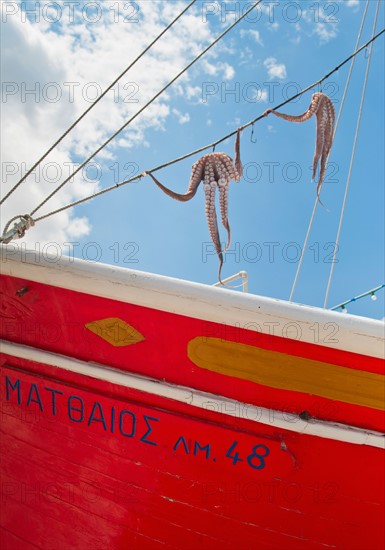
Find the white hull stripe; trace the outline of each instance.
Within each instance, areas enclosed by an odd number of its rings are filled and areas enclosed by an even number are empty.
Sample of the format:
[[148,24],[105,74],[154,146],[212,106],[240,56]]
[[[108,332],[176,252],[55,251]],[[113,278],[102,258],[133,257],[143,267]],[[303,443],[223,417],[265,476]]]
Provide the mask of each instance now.
[[4,354],[56,367],[82,375],[105,381],[158,396],[167,398],[205,410],[216,411],[226,415],[241,418],[263,424],[290,431],[354,444],[370,446],[385,449],[385,435],[378,432],[370,432],[366,430],[335,423],[317,420],[304,421],[296,415],[281,411],[253,406],[213,394],[194,390],[186,387],[168,384],[147,377],[130,374],[105,366],[93,363],[88,363],[61,355],[6,341],[0,340],[1,350]]
[[63,257],[59,259],[48,255],[19,250],[16,245],[0,246],[1,270],[3,274],[105,298],[160,310],[220,324],[226,327],[238,327],[257,332],[320,345],[333,349],[343,350],[378,358],[384,358],[384,322],[292,303],[283,301],[185,281],[114,266],[99,264]]

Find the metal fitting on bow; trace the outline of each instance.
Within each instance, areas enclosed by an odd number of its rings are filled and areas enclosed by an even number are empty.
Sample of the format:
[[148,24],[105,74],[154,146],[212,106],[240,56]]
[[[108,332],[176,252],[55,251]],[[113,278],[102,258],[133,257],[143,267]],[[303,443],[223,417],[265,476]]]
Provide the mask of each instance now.
[[[33,219],[29,214],[14,216],[6,225],[4,229],[3,233],[0,239],[0,243],[7,244],[12,240],[22,238],[25,234],[27,230],[36,224]],[[18,219],[20,217],[20,221],[14,224],[13,228],[9,229],[11,223]]]

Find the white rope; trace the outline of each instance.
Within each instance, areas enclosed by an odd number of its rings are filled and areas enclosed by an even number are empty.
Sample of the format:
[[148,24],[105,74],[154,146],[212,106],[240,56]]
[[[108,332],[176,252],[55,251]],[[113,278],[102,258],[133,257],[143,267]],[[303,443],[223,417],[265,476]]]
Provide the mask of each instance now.
[[167,26],[139,55],[103,92],[71,125],[55,142],[44,154],[27,172],[13,187],[0,201],[0,205],[22,184],[32,172],[48,155],[70,132],[88,113],[93,108],[98,104],[101,100],[126,73],[147,53],[150,49],[182,16],[197,0],[192,0],[188,6],[180,13],[176,17],[172,22],[167,25]]
[[[319,200],[317,195],[314,205],[304,242],[294,281],[292,287],[289,299],[290,302],[292,302],[293,297],[302,265],[310,234],[313,224],[315,215]],[[333,143],[335,138],[346,97],[352,74],[356,58],[354,57],[351,63],[346,83],[334,131],[333,138]],[[356,43],[355,50],[357,50],[361,37],[369,5],[369,0],[367,0]],[[328,156],[327,162],[328,164],[329,157]]]
[[[238,131],[242,131],[246,128],[253,125],[265,118],[265,113],[262,114],[212,143],[203,146],[179,157],[165,163],[144,171],[139,174],[115,184],[93,194],[68,204],[62,207],[35,218],[35,223],[66,210],[84,203],[108,192],[112,191],[130,183],[140,180],[149,172],[153,173],[169,166],[173,165],[204,151],[215,148],[219,144],[236,135]],[[311,90],[329,78],[333,74],[338,71],[346,64],[362,51],[369,46],[370,43],[377,39],[385,33],[385,27],[373,38],[356,50],[333,69],[316,81],[294,95],[288,98],[278,105],[274,106],[273,110],[277,110]]]
[[32,216],[39,210],[81,170],[114,139],[138,117],[143,112],[177,80],[186,72],[210,50],[214,46],[250,13],[255,8],[263,1],[261,0],[257,0],[240,15],[236,21],[229,26],[214,40],[165,85],[142,107],[133,115],[83,162],[55,189],[29,214]]
[[[366,91],[371,61],[372,51],[372,43],[370,47],[362,94],[356,129],[353,146],[348,174],[346,184],[344,197],[342,206],[333,255],[325,297],[323,308],[326,309],[332,279],[334,270],[336,256],[339,245],[341,231],[350,184],[352,169],[355,156],[356,148],[360,126],[362,114]],[[373,36],[375,33],[380,4],[380,0],[378,0],[373,29]]]

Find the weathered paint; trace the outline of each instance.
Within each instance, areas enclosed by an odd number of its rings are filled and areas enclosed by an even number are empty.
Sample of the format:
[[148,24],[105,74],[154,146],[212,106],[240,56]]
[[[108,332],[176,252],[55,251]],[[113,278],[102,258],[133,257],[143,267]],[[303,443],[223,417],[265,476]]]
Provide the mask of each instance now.
[[[385,431],[383,412],[363,405],[359,406],[309,393],[272,387],[200,368],[188,358],[188,343],[198,337],[204,342],[211,338],[221,339],[225,344],[230,342],[252,346],[256,349],[291,355],[301,360],[318,361],[355,371],[363,371],[379,375],[384,375],[384,362],[380,358],[354,353],[349,350],[333,349],[331,340],[339,340],[340,332],[339,325],[321,322],[313,326],[315,343],[305,342],[301,339],[301,325],[294,318],[281,320],[281,332],[298,331],[298,339],[266,334],[254,330],[267,322],[260,318],[258,307],[254,313],[254,323],[242,325],[242,308],[238,307],[238,316],[233,315],[226,323],[218,324],[209,319],[204,320],[83,293],[23,279],[3,276],[0,337],[5,340],[65,355],[87,362],[93,362],[136,374],[140,374],[169,383],[193,388],[266,409],[282,410],[295,414],[305,413],[315,418],[381,432]],[[85,325],[104,319],[119,319],[143,335],[144,340],[134,345],[115,346],[88,330]],[[27,286],[29,291],[17,299],[17,290]],[[141,288],[137,288],[137,295],[141,294]]]
[[[346,370],[355,378],[363,372],[384,376],[382,324],[258,297],[253,297],[126,270],[61,260],[51,264],[46,258],[26,262],[12,253],[4,264],[2,283],[1,337],[10,342],[0,358],[2,547],[12,550],[24,548],[97,549],[217,549],[284,548],[288,549],[339,548],[380,550],[384,545],[384,451],[378,443],[384,430],[384,412],[360,402],[349,403],[332,395],[313,395],[311,388],[287,389],[200,368],[188,356],[189,341],[219,339],[231,347],[248,346],[255,353],[292,355],[302,365],[311,361]],[[116,345],[110,319],[132,327],[145,338],[134,345]],[[85,327],[107,318],[107,339]],[[259,410],[272,415],[271,422],[248,416]],[[311,435],[306,433],[305,426],[326,428]],[[126,330],[118,343],[129,343]],[[286,424],[273,416],[286,415]],[[341,440],[348,433],[357,440]],[[290,421],[301,429],[289,429]],[[36,348],[28,357],[28,346]]]
[[151,379],[147,377],[130,374],[104,365],[86,363],[72,358],[0,340],[0,346],[5,356],[12,357],[12,361],[19,359],[29,360],[41,364],[57,367],[71,373],[85,375],[90,379],[118,384],[122,387],[135,389],[151,395],[151,399],[158,397],[165,397],[173,401],[189,405],[188,414],[194,415],[192,408],[201,409],[200,413],[205,415],[211,411],[220,411],[222,416],[231,418],[233,422],[235,418],[246,419],[257,423],[261,426],[266,425],[281,429],[362,445],[374,446],[385,450],[385,441],[384,434],[352,426],[343,425],[312,418],[308,418],[308,414],[289,414],[285,411],[260,407],[238,402],[221,396]]
[[[230,331],[245,328],[251,333],[255,332],[267,336],[273,335],[310,343],[318,343],[322,346],[336,351],[345,350],[371,357],[384,358],[384,325],[379,321],[287,302],[280,300],[236,292],[229,290],[125,268],[80,260],[66,257],[26,250],[21,247],[0,245],[1,274],[27,281],[33,281],[103,298],[185,316],[204,321],[209,320],[225,327]],[[24,285],[15,289],[18,291],[28,285]],[[28,300],[31,290],[24,296]]]
[[[39,548],[81,549],[86,548],[158,548],[216,549],[283,548],[293,549],[324,548],[380,549],[383,544],[382,516],[384,473],[384,452],[378,449],[264,427],[263,431],[249,422],[240,430],[222,424],[222,415],[213,415],[209,423],[205,418],[192,418],[178,410],[168,411],[169,400],[163,399],[156,408],[142,404],[141,394],[132,392],[130,397],[110,397],[102,390],[94,389],[83,376],[72,374],[71,385],[59,381],[60,369],[51,369],[49,377],[31,373],[29,363],[23,360],[16,368],[4,365],[1,369],[0,393],[2,404],[1,441],[3,453],[1,480],[5,547],[11,548],[15,538]],[[370,463],[370,472],[363,467]]]
[[361,370],[352,369],[327,363],[264,349],[236,342],[226,341],[216,338],[207,338],[197,337],[188,343],[188,356],[194,364],[204,369],[224,375],[247,380],[270,387],[292,391],[311,394],[356,405],[360,405],[380,410],[385,410],[385,376]]
[[132,345],[140,342],[145,339],[143,335],[133,327],[124,321],[118,318],[107,318],[84,324],[86,328],[110,344],[115,347]]

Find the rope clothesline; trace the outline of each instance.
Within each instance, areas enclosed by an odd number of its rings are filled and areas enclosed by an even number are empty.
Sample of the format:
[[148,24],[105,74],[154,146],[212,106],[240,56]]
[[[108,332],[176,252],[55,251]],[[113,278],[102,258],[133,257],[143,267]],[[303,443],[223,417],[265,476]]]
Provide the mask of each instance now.
[[[238,130],[242,131],[263,119],[266,115],[262,114],[221,138],[213,142],[181,156],[168,162],[148,170],[146,170],[137,175],[122,181],[88,196],[73,202],[39,217],[35,218],[35,222],[40,221],[60,212],[78,205],[125,185],[141,179],[149,172],[153,173],[167,167],[177,163],[206,150],[215,147],[224,141],[236,135]],[[274,110],[278,109],[319,85],[352,59],[385,32],[385,28],[358,49],[357,49],[347,58],[327,74],[301,91],[290,97],[275,107]]]
[[162,31],[135,59],[104,91],[69,127],[56,141],[43,155],[11,189],[0,201],[0,206],[8,198],[33,171],[49,154],[70,132],[96,105],[114,86],[161,38],[182,16],[197,0],[192,0],[174,19],[174,20],[165,27]]

